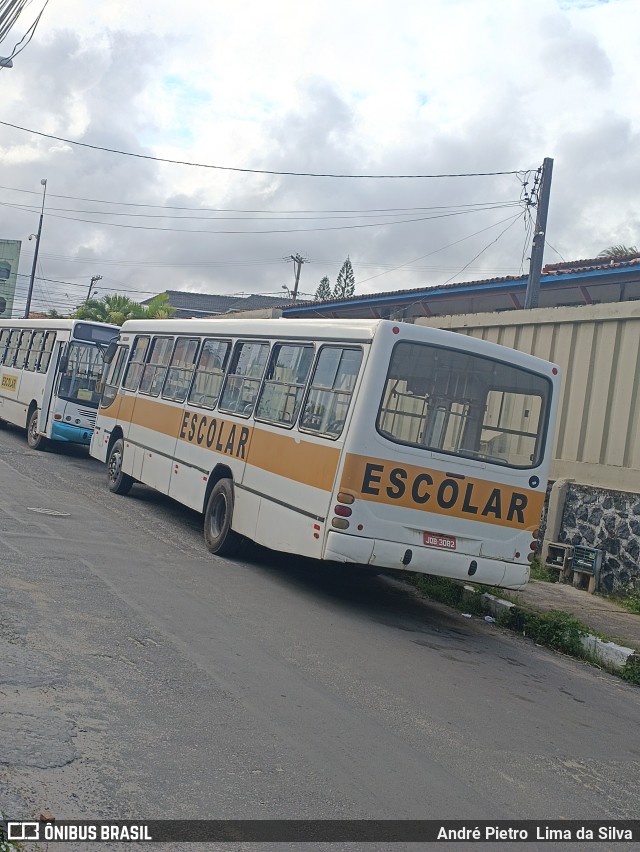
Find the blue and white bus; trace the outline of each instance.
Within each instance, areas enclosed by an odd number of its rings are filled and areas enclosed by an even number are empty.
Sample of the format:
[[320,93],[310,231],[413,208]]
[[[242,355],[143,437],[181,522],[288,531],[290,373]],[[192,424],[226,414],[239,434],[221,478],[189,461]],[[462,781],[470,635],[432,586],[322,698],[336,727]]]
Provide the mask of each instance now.
[[104,349],[119,332],[118,326],[73,319],[0,319],[0,420],[26,428],[29,447],[42,450],[47,441],[68,442],[89,445],[100,399]]

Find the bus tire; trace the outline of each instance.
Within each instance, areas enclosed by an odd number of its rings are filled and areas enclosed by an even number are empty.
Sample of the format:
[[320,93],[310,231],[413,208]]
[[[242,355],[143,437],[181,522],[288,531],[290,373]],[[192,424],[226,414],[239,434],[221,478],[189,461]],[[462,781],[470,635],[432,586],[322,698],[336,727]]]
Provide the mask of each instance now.
[[46,440],[38,431],[38,409],[34,408],[28,418],[27,425],[27,443],[30,448],[36,450],[41,450],[45,448],[46,444]]
[[110,449],[107,462],[108,489],[115,494],[124,495],[128,494],[134,482],[133,478],[122,470],[124,451],[124,441],[120,438],[115,441]]
[[240,535],[231,529],[234,504],[234,494],[232,481],[226,477],[218,481],[213,488],[209,497],[204,517],[204,536],[207,548],[212,553],[222,556],[231,556],[236,554],[242,539]]

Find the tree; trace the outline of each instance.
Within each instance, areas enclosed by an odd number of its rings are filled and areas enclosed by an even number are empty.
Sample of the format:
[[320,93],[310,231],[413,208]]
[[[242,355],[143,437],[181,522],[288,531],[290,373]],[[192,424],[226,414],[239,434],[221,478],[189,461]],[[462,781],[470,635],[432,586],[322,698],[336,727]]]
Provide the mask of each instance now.
[[145,313],[143,306],[124,295],[106,295],[100,299],[90,299],[76,309],[75,316],[76,318],[121,325],[128,319],[144,317]]
[[314,297],[318,301],[323,301],[328,300],[332,298],[332,293],[330,285],[329,278],[326,276],[322,278]]
[[611,246],[605,249],[598,254],[598,257],[602,257],[614,259],[640,255],[640,249],[635,246],[628,246],[621,244]]
[[167,319],[173,316],[176,311],[169,303],[169,297],[167,293],[163,293],[151,299],[147,305],[142,307],[144,312],[143,314],[144,318],[155,319]]
[[338,276],[336,284],[333,293],[333,298],[346,298],[353,295],[355,291],[355,279],[352,265],[349,257],[349,255],[343,264]]
[[100,299],[90,299],[76,309],[74,316],[80,319],[85,319],[113,324],[121,326],[126,320],[135,318],[164,319],[169,318],[175,313],[175,309],[168,304],[168,295],[164,293],[153,298],[148,305],[142,305],[123,295],[106,295]]

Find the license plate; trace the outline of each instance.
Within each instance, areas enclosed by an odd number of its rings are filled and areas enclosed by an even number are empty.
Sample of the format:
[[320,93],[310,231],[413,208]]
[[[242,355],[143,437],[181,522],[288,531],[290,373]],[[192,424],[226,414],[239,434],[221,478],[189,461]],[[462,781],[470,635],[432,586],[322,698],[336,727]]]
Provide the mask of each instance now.
[[451,536],[444,535],[428,532],[423,532],[423,543],[427,546],[440,548],[453,551],[456,550],[456,538]]

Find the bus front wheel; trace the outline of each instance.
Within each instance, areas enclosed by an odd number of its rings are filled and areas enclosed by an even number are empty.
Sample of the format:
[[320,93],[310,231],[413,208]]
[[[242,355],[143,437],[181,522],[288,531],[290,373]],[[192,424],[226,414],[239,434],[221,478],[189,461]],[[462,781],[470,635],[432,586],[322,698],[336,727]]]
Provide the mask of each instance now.
[[231,479],[221,479],[214,486],[208,500],[204,518],[204,536],[206,545],[210,552],[222,556],[231,556],[237,553],[242,537],[231,529],[234,503],[233,485]]
[[47,440],[38,432],[38,410],[34,408],[28,419],[27,426],[27,441],[30,448],[35,450],[44,449]]
[[107,465],[108,487],[111,492],[121,495],[128,494],[135,480],[122,470],[124,447],[124,443],[122,439],[117,439],[112,446],[108,456]]

